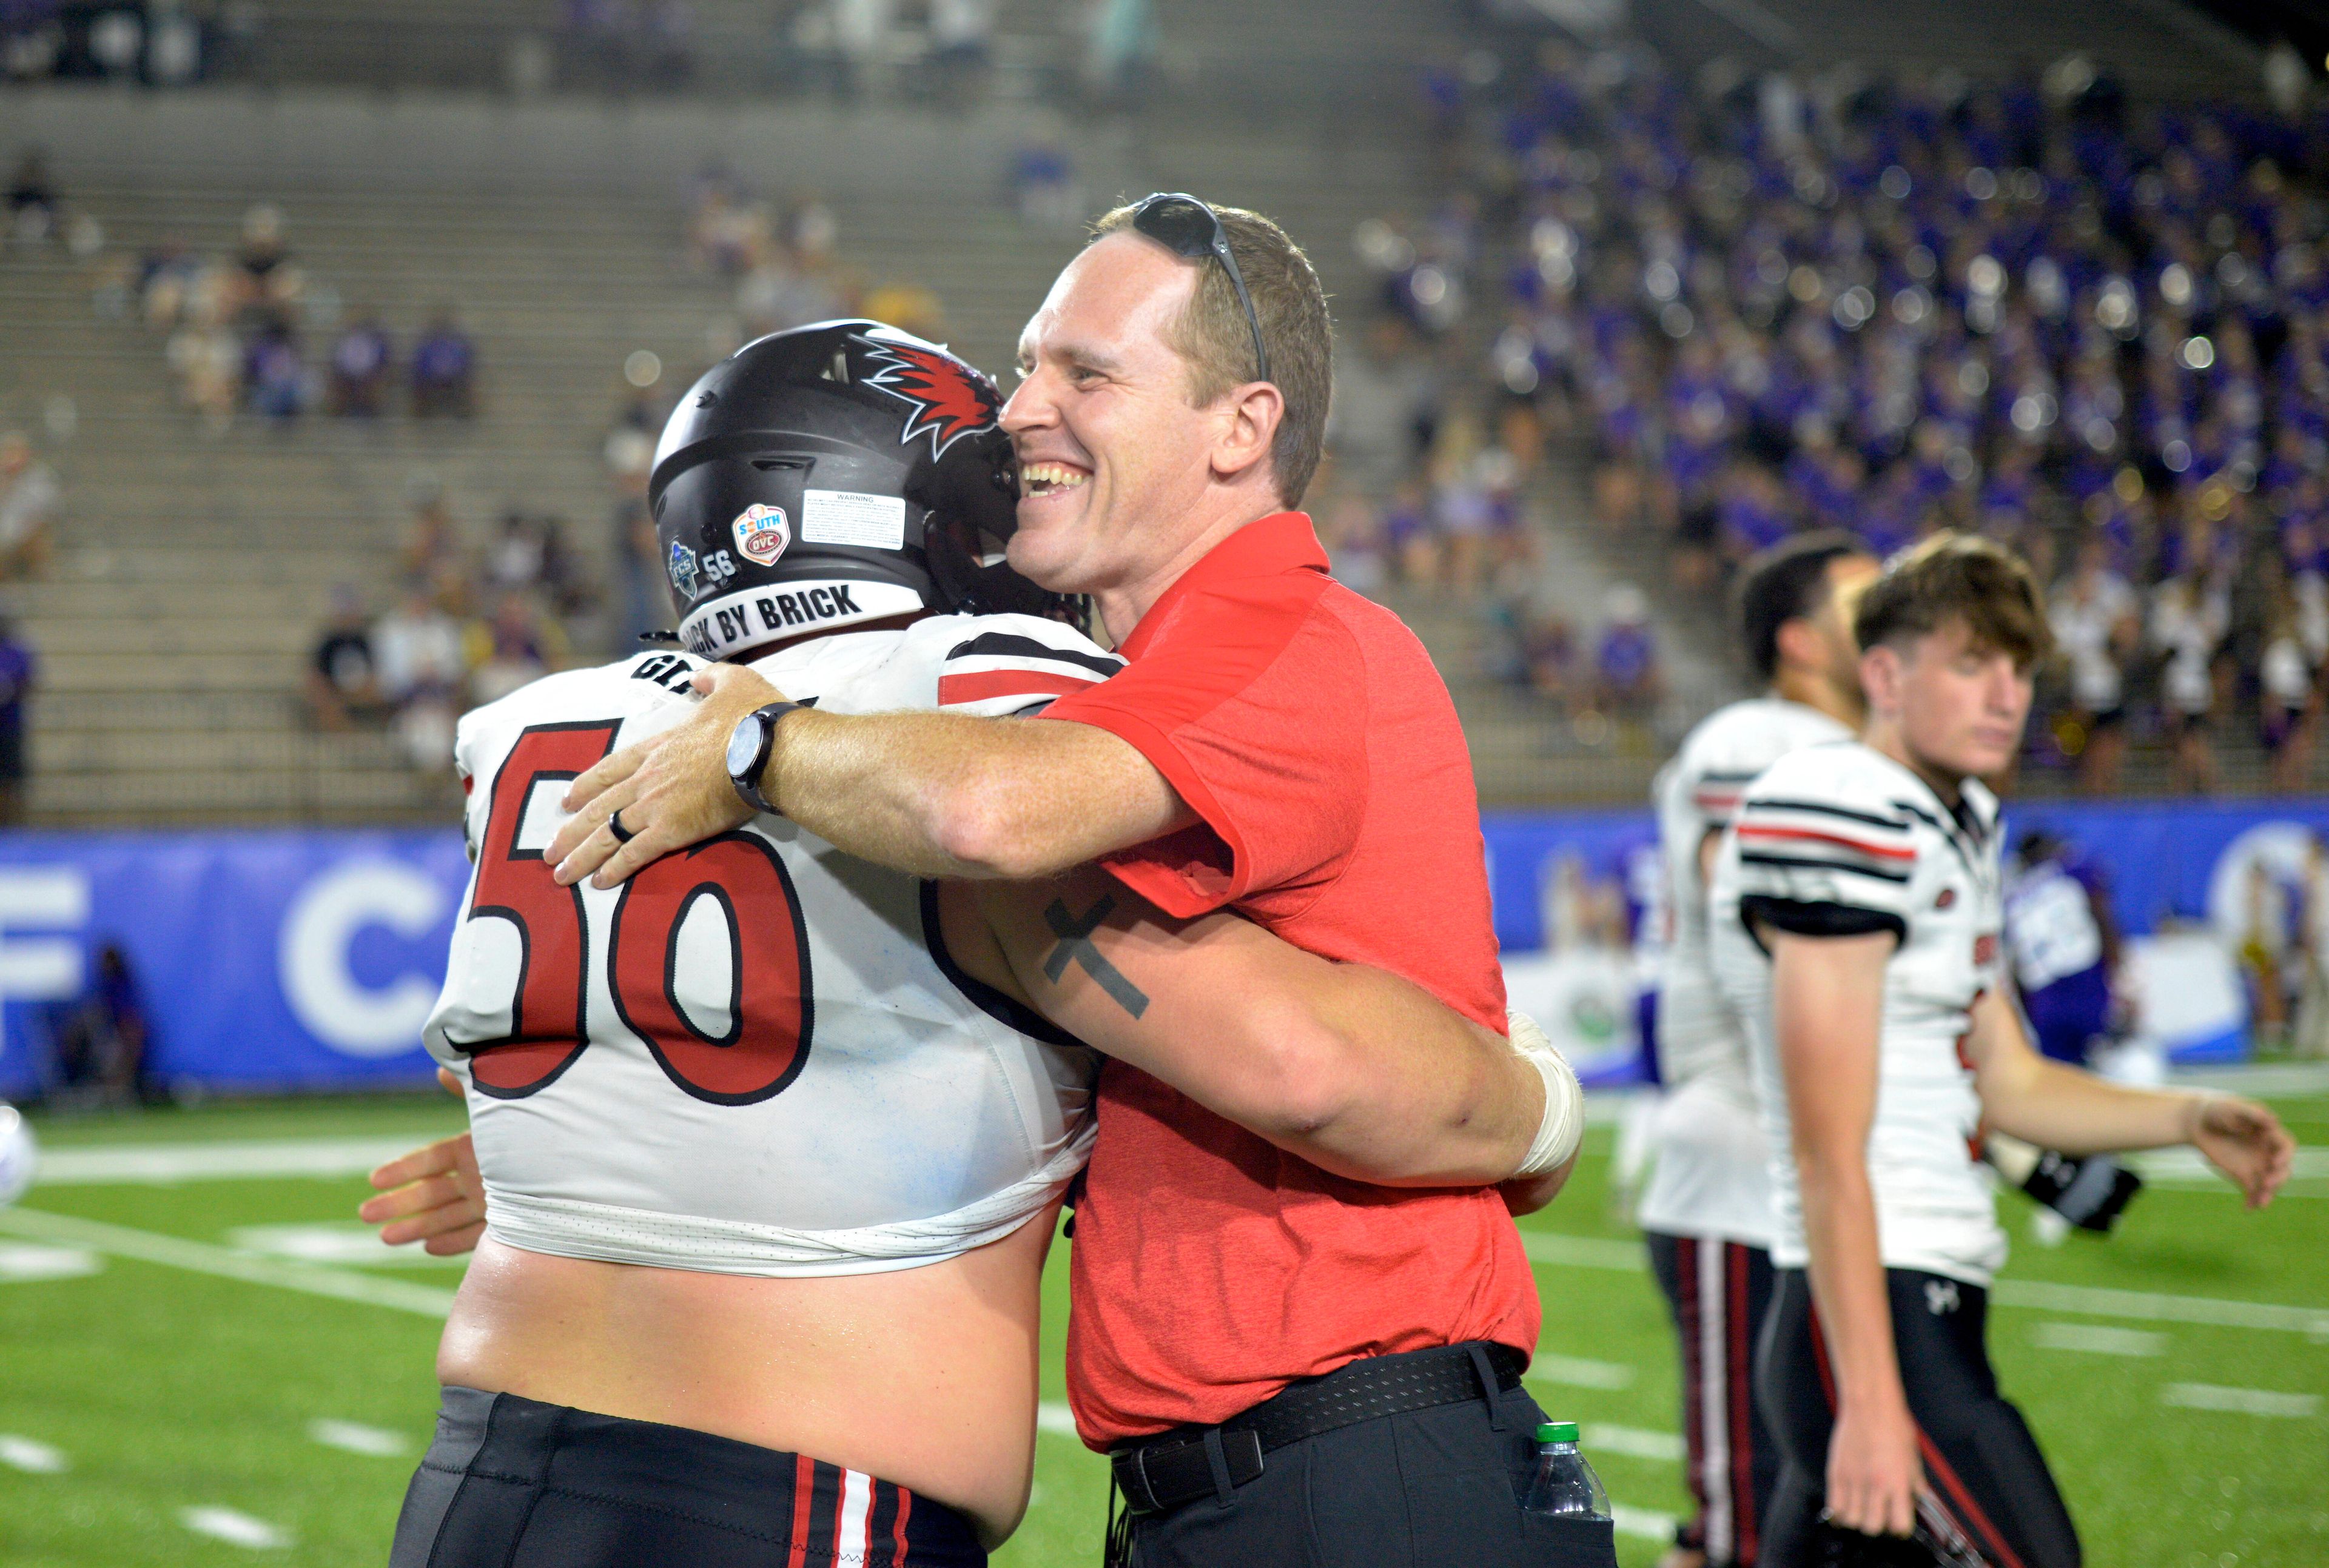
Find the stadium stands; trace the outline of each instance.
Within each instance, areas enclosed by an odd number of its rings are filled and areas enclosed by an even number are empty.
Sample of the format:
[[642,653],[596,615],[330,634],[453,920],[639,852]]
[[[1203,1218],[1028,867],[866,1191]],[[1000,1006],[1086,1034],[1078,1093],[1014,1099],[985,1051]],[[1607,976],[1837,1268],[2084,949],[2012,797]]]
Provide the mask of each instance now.
[[[1255,14],[1221,0],[1176,8],[1161,42],[1162,95],[1142,114],[1056,118],[1029,100],[1081,104],[1082,38],[1059,6],[1012,0],[998,8],[986,95],[964,111],[930,108],[910,24],[884,46],[895,70],[852,104],[773,37],[763,8],[715,0],[691,8],[697,72],[655,96],[606,95],[604,80],[513,80],[509,52],[530,37],[553,48],[565,10],[544,0],[494,9],[301,0],[269,8],[261,37],[217,56],[226,77],[293,84],[270,96],[224,89],[137,98],[61,88],[20,93],[15,124],[53,150],[69,208],[104,226],[99,255],[14,249],[0,260],[0,300],[29,345],[0,370],[6,424],[35,427],[63,394],[80,432],[61,454],[70,521],[53,579],[22,604],[47,673],[35,717],[35,819],[61,822],[437,816],[443,789],[377,729],[312,730],[300,702],[302,671],[335,585],[353,585],[375,612],[395,596],[394,552],[420,490],[440,491],[474,548],[504,511],[559,518],[599,592],[597,610],[567,628],[579,657],[611,650],[624,597],[600,438],[635,399],[619,371],[634,350],[653,353],[668,399],[740,324],[731,284],[687,267],[683,239],[690,183],[716,159],[770,200],[816,194],[838,218],[842,267],[860,283],[932,292],[955,346],[996,367],[1073,236],[1006,210],[1013,156],[1032,145],[1067,163],[1079,205],[1155,187],[1187,187],[1273,211],[1313,249],[1350,340],[1412,279],[1346,238],[1368,216],[1467,286],[1470,308],[1432,324],[1411,364],[1436,385],[1437,445],[1415,452],[1429,512],[1473,508],[1498,544],[1464,585],[1401,581],[1379,493],[1361,494],[1341,558],[1422,632],[1452,683],[1487,801],[1638,800],[1665,742],[1739,686],[1702,576],[1673,580],[1688,544],[1659,527],[1592,527],[1599,456],[1562,427],[1551,393],[1590,378],[1541,353],[1547,392],[1530,400],[1550,438],[1500,478],[1462,453],[1497,446],[1513,404],[1506,273],[1531,258],[1501,146],[1516,92],[1531,90],[1534,33],[1455,29],[1429,0]],[[280,208],[292,256],[316,292],[301,309],[306,367],[319,375],[339,321],[375,309],[400,354],[447,303],[478,345],[480,411],[474,424],[407,419],[400,395],[378,422],[244,418],[215,439],[173,399],[162,334],[91,306],[140,255],[176,237],[198,252],[228,253],[250,206]],[[2079,18],[2032,33],[2009,7],[1906,7],[1886,56],[1947,70],[2034,70],[2072,42],[2138,91],[2229,93],[2255,80],[2255,50],[2180,8],[2136,9],[2107,35]],[[1684,61],[1726,47],[1817,66],[1873,50],[1848,28],[1814,30],[1781,4],[1718,6],[1740,38],[1689,31]],[[2268,766],[2245,722],[2218,736],[2223,783],[2258,788]],[[2128,783],[2144,789],[2182,782],[2164,746],[2137,746]],[[1646,639],[1608,616],[1639,585],[1653,594]],[[1678,36],[1670,6],[1640,9],[1645,33]],[[1311,499],[1323,519],[1347,509],[1331,482]],[[2040,791],[2070,784],[2060,766],[2026,781]],[[1647,684],[1618,690],[1645,657]],[[198,605],[174,588],[212,581]]]
[[[61,454],[68,514],[53,577],[18,596],[44,664],[44,692],[34,707],[33,818],[46,822],[442,818],[446,784],[408,766],[386,734],[310,732],[301,720],[301,674],[334,584],[354,584],[376,611],[394,594],[397,550],[418,484],[441,488],[474,547],[504,508],[559,516],[600,586],[614,586],[602,437],[629,393],[619,367],[643,347],[666,366],[658,392],[674,396],[737,327],[728,284],[690,271],[683,260],[687,181],[710,152],[752,170],[770,194],[823,189],[841,224],[843,260],[863,278],[938,284],[949,336],[983,363],[1006,365],[1019,327],[1075,239],[1026,226],[1002,205],[1000,167],[1017,122],[770,110],[745,127],[706,109],[677,108],[644,133],[620,110],[584,104],[470,113],[437,101],[410,114],[329,94],[119,100],[59,88],[36,96],[32,131],[73,119],[72,151],[54,172],[67,209],[103,225],[103,250],[83,258],[53,245],[0,257],[0,312],[24,326],[0,379],[10,420],[36,426],[56,398],[70,399],[76,435]],[[281,211],[287,245],[306,281],[307,362],[320,369],[331,310],[375,309],[401,352],[445,301],[478,343],[480,413],[475,422],[328,419],[318,409],[277,425],[246,413],[216,437],[174,399],[165,341],[120,297],[139,256],[175,236],[194,252],[231,253],[249,207],[262,200]],[[1191,117],[1168,141],[1110,131],[1078,146],[1082,177],[1097,193],[1193,185],[1274,211],[1317,244],[1331,288],[1356,280],[1340,239],[1363,214],[1400,200],[1409,161],[1397,143],[1287,143],[1259,151]],[[507,163],[486,176],[468,164],[478,134],[500,135]],[[185,173],[163,180],[131,159],[158,139]],[[615,190],[576,171],[622,164],[633,171]],[[575,627],[582,653],[606,650],[608,626]],[[861,179],[857,165],[910,171]]]

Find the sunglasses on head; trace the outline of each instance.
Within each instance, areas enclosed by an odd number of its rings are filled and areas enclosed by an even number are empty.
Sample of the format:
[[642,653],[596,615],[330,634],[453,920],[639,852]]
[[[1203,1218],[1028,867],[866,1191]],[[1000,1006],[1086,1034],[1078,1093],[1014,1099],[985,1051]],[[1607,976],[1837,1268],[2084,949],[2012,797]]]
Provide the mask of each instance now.
[[1271,378],[1258,315],[1218,215],[1203,202],[1188,194],[1156,192],[1141,201],[1134,210],[1130,226],[1183,258],[1201,260],[1210,254],[1221,262],[1243,308],[1251,331],[1257,361],[1257,380],[1268,381]]

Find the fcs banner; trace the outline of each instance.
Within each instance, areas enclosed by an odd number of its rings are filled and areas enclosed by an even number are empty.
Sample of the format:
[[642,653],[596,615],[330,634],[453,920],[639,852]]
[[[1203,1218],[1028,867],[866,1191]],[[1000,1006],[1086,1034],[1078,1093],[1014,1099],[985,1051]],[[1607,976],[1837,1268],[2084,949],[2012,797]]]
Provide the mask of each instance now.
[[49,1077],[52,1033],[90,987],[103,947],[119,947],[150,1025],[149,1067],[156,1080],[221,1090],[425,1084],[433,1072],[418,1036],[441,983],[450,933],[469,869],[456,831],[316,831],[0,835],[0,1097],[26,1094]]
[[[468,867],[456,831],[324,831],[0,834],[0,1097],[26,1095],[48,1078],[52,1031],[90,987],[99,952],[119,946],[150,1023],[153,1075],[217,1090],[426,1084],[432,1070],[417,1036],[437,993]],[[2329,931],[2329,859],[2315,848],[2329,829],[2329,800],[2268,803],[2045,803],[2013,808],[2012,831],[2045,825],[2105,867],[2123,927],[2136,936],[2180,924],[2183,939],[2206,932],[2235,953],[2267,924],[2287,943],[2305,930]],[[1630,947],[1632,920],[1650,902],[1652,831],[1645,811],[1491,814],[1484,822],[1499,937],[1509,955],[1515,997],[1585,1055],[1617,1048],[1632,1031],[1632,993],[1645,977]]]

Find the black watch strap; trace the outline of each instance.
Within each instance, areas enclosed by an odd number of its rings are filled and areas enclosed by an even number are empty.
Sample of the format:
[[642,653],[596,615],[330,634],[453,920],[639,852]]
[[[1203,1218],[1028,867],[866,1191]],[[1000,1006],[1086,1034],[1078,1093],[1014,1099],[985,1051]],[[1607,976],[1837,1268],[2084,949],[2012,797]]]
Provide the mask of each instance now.
[[741,772],[731,768],[731,782],[741,799],[757,812],[782,814],[761,793],[758,782],[769,759],[777,725],[784,716],[806,705],[791,701],[778,701],[750,711],[739,724],[756,724],[759,731],[759,742],[749,766]]

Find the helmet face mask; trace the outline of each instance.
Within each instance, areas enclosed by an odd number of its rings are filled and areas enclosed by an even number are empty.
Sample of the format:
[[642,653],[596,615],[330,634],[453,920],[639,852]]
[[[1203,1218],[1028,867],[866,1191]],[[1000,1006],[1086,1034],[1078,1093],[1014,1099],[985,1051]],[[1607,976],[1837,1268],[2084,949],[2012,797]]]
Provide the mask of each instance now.
[[941,348],[869,320],[825,323],[759,339],[708,371],[681,401],[664,431],[648,485],[663,560],[680,610],[680,640],[704,658],[725,659],[768,643],[919,613],[1036,613],[1071,618],[1067,605],[996,563],[1015,522],[1016,472],[1008,437],[996,424],[1001,399],[988,378]]

